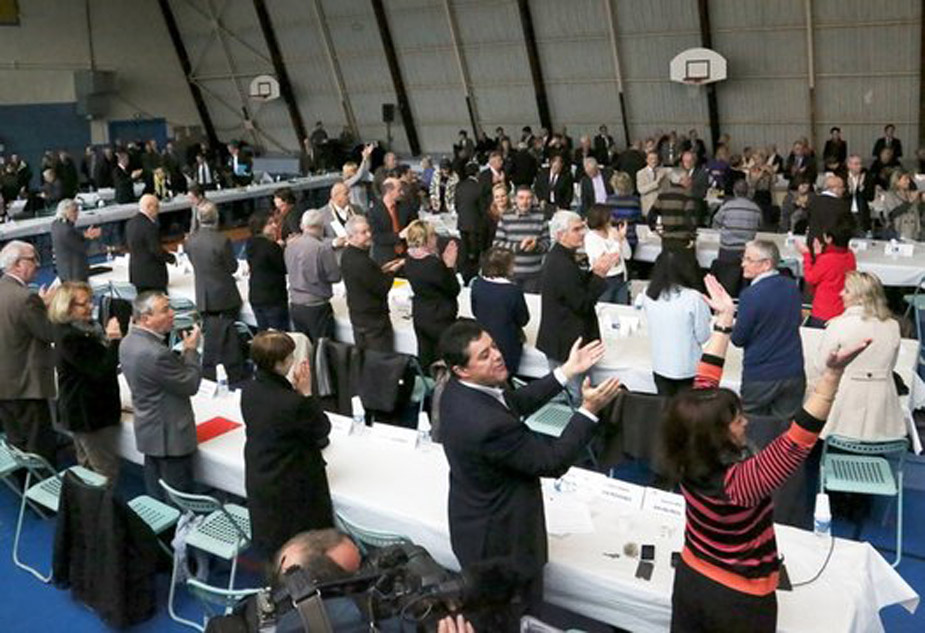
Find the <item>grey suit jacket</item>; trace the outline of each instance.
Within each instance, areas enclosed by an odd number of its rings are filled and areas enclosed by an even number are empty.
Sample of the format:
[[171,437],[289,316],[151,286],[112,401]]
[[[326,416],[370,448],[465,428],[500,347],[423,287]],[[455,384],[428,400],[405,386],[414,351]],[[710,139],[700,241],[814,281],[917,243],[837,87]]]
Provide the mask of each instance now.
[[196,450],[197,444],[194,415],[190,398],[197,393],[201,378],[201,369],[198,352],[188,349],[180,357],[168,349],[163,338],[152,332],[134,326],[120,345],[119,354],[122,370],[132,394],[136,448],[143,454],[157,457],[189,455]]
[[[335,218],[334,211],[330,202],[319,210],[323,213],[324,225],[324,232],[323,236],[325,241],[332,240],[338,236],[333,227],[333,222]],[[354,215],[363,215],[362,209],[357,205],[352,203],[348,203],[348,219]]]
[[0,400],[31,399],[44,399],[56,397],[54,375],[55,362],[51,344],[54,339],[53,327],[48,320],[45,306],[42,300],[14,277],[5,274],[0,280]]
[[89,277],[89,267],[87,255],[87,242],[82,232],[77,229],[73,223],[62,219],[56,219],[51,225],[51,235],[57,273],[61,281],[87,281]]
[[214,228],[202,227],[187,239],[185,248],[194,269],[196,304],[200,312],[218,312],[240,308],[242,301],[233,274],[237,271],[238,264],[229,239]]

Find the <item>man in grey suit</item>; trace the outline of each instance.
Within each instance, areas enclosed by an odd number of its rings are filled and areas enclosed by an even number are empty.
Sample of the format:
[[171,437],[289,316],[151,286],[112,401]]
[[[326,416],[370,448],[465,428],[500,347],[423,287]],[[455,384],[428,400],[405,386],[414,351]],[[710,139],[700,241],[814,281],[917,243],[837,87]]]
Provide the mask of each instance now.
[[34,277],[39,267],[38,257],[33,245],[15,240],[5,245],[0,252],[0,266],[4,273],[0,281],[0,419],[9,442],[20,449],[41,455],[54,466],[56,462],[56,438],[52,425],[49,399],[55,398],[54,358],[51,345],[54,339],[52,326],[48,319],[45,303],[51,299],[51,294],[42,290],[38,295],[31,293],[27,287]]
[[331,243],[323,239],[324,222],[322,210],[309,209],[302,216],[301,225],[302,233],[288,242],[284,255],[289,283],[290,313],[296,330],[306,334],[314,344],[321,338],[334,338],[334,314],[330,301],[333,294],[332,284],[341,281],[341,271]]
[[334,249],[339,249],[345,246],[347,242],[346,229],[346,224],[350,217],[363,214],[362,208],[350,201],[350,189],[344,182],[338,181],[331,187],[329,203],[320,209],[324,225],[323,237],[326,242],[330,242]]
[[91,227],[81,233],[76,227],[76,222],[79,215],[79,207],[76,201],[68,198],[61,201],[58,205],[55,219],[51,225],[51,236],[56,268],[58,277],[62,282],[69,281],[78,281],[87,282],[89,277],[88,249],[87,240],[98,239],[101,234],[101,229],[97,227]]
[[186,239],[185,250],[194,269],[194,276],[196,303],[199,312],[205,316],[223,314],[235,319],[243,303],[233,275],[237,271],[238,265],[230,240],[218,230],[219,213],[215,204],[207,201],[198,208],[199,228]]
[[165,294],[157,291],[140,293],[133,303],[133,325],[120,346],[119,353],[122,370],[132,394],[136,448],[145,456],[144,476],[147,495],[160,499],[165,499],[157,480],[162,479],[176,489],[189,492],[194,490],[192,459],[197,447],[196,426],[190,399],[199,389],[201,370],[197,348],[200,336],[198,325],[183,337],[181,356],[175,354],[166,346],[165,337],[173,328],[174,313]]

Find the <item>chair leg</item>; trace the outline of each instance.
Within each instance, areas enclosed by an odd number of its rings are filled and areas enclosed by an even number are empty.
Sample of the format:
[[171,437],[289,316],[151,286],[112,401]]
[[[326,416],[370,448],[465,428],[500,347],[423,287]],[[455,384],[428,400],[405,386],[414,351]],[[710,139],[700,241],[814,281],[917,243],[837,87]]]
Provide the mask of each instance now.
[[172,569],[168,600],[168,612],[171,619],[179,623],[197,630],[204,633],[205,627],[195,622],[183,618],[177,615],[175,611],[174,604],[178,572],[178,566],[179,562],[176,553],[173,554],[173,565]]
[[[40,581],[46,584],[50,583],[52,576],[52,571],[46,575],[42,575],[38,570],[24,563],[20,560],[18,551],[27,500],[24,491],[21,497],[20,511],[17,521],[12,554],[13,561],[16,566],[30,573]],[[27,473],[23,490],[28,491],[31,477],[31,472]]]
[[[238,561],[238,556],[236,551],[232,559],[231,568],[228,586],[228,590],[231,591],[234,586],[234,582],[236,574],[236,570]],[[225,616],[231,613],[233,605],[228,601],[226,599]]]
[[902,485],[903,485],[901,473],[898,479],[898,493],[896,498],[897,508],[897,530],[896,553],[896,558],[892,565],[894,568],[898,566],[901,560],[902,554],[902,539],[903,517],[903,494]]

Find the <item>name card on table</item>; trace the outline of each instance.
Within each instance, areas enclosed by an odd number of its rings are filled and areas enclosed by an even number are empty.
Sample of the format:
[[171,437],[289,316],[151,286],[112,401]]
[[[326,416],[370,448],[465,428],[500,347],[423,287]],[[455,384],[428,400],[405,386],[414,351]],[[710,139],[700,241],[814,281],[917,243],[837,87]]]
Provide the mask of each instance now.
[[352,420],[348,418],[339,416],[329,416],[329,420],[331,425],[331,436],[346,437],[352,432]]
[[912,257],[914,253],[914,243],[899,243],[891,241],[885,245],[884,250],[885,255],[891,256]]
[[630,510],[639,510],[642,506],[646,491],[643,487],[632,483],[614,479],[607,479],[601,486],[599,491],[600,497],[606,501],[626,508]]
[[683,522],[685,519],[685,502],[682,495],[666,492],[655,488],[647,487],[645,493],[642,507],[643,511],[652,512],[666,518],[669,518]]
[[868,240],[860,239],[850,239],[849,247],[852,251],[856,253],[868,250],[870,243]]
[[379,423],[374,423],[371,428],[368,437],[374,440],[390,444],[398,448],[409,450],[414,450],[417,442],[417,431],[414,429],[410,429]]

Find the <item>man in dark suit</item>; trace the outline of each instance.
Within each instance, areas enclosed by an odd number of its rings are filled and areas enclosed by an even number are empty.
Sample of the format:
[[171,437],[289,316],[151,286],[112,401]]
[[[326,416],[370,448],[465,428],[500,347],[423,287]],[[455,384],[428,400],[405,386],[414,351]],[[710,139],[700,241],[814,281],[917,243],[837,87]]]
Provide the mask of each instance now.
[[573,179],[569,170],[565,169],[563,159],[560,155],[551,159],[549,168],[543,168],[537,176],[534,185],[534,190],[537,198],[547,213],[547,217],[551,216],[554,210],[561,209],[566,210],[570,209],[574,194]]
[[242,301],[233,275],[237,271],[238,265],[231,242],[225,235],[218,231],[219,211],[213,202],[205,202],[198,210],[200,226],[185,242],[185,250],[193,267],[197,311],[205,316],[222,314],[235,318],[239,312]]
[[595,158],[598,160],[599,164],[608,165],[612,164],[612,159],[616,153],[616,149],[613,137],[608,133],[608,129],[606,125],[600,125],[599,132],[593,139],[593,150]]
[[823,162],[827,169],[830,165],[839,166],[845,163],[847,156],[847,144],[841,137],[841,131],[839,127],[835,126],[830,129],[830,138],[825,143],[823,151]]
[[0,252],[0,267],[4,273],[0,281],[0,420],[9,442],[22,450],[39,454],[52,464],[56,465],[56,437],[53,430],[49,400],[55,397],[55,362],[51,345],[54,340],[53,326],[48,320],[45,302],[52,297],[43,290],[38,294],[31,293],[28,287],[39,268],[38,257],[33,245],[15,240],[6,244]]
[[825,178],[825,187],[822,193],[811,198],[808,208],[808,224],[806,240],[806,244],[812,246],[814,238],[824,242],[823,236],[830,231],[837,225],[845,224],[854,227],[855,219],[851,211],[850,202],[844,197],[845,191],[845,184],[841,177],[831,174]]
[[604,204],[609,196],[613,195],[613,188],[610,182],[613,172],[608,168],[601,169],[594,157],[588,157],[583,161],[584,174],[580,182],[581,197],[580,204],[580,211],[582,216],[587,215],[588,210],[596,203]]
[[895,127],[893,124],[887,124],[884,128],[884,136],[878,139],[873,147],[872,156],[876,158],[880,157],[881,151],[885,148],[889,148],[893,150],[893,157],[899,160],[902,156],[902,144],[900,139],[894,137]]
[[98,189],[113,187],[113,171],[116,166],[116,161],[111,146],[104,146],[101,153],[97,157],[93,167],[92,175],[94,186]]
[[405,259],[395,258],[380,266],[368,255],[374,239],[366,216],[358,215],[349,219],[346,226],[348,242],[341,255],[341,271],[346,290],[348,311],[356,345],[361,348],[389,352],[394,351],[393,332],[388,303],[388,295],[393,283],[395,273],[404,265]]
[[523,185],[531,186],[537,174],[538,164],[536,160],[528,150],[525,144],[521,143],[511,157],[511,163],[509,172],[507,175],[512,183],[515,187]]
[[620,383],[612,377],[594,389],[587,380],[583,386],[581,406],[556,440],[532,431],[521,421],[547,403],[575,376],[585,373],[603,357],[604,348],[598,340],[583,347],[575,340],[565,362],[551,374],[515,391],[506,388],[508,373],[502,355],[489,334],[473,320],[459,320],[441,338],[442,357],[452,372],[440,404],[441,438],[451,472],[448,505],[450,534],[453,550],[463,570],[488,559],[509,564],[516,596],[508,608],[475,625],[479,631],[518,631],[519,616],[540,606],[543,598],[543,568],[548,559],[546,530],[540,477],[561,477],[581,454],[593,434],[599,411],[616,395]]
[[809,154],[806,147],[802,141],[795,142],[784,166],[784,173],[785,177],[789,182],[789,189],[796,189],[799,176],[811,183],[815,183],[817,175],[817,168],[815,162],[814,157]]
[[[634,189],[636,186],[636,176],[640,170],[646,167],[647,163],[647,156],[643,149],[643,143],[637,140],[633,145],[619,155],[616,162],[616,170],[629,174],[633,178],[634,184]],[[635,189],[635,194],[640,195],[639,189]]]
[[383,181],[381,199],[376,200],[370,212],[368,219],[369,225],[372,231],[372,248],[371,255],[374,261],[381,265],[405,253],[406,247],[403,237],[404,229],[418,217],[416,205],[402,204],[404,191],[400,180],[390,176]]
[[[574,341],[580,337],[587,341],[594,340],[600,337],[595,305],[606,288],[606,274],[619,258],[617,253],[609,253],[601,256],[595,263],[590,272],[583,271],[576,260],[576,251],[584,244],[585,223],[576,213],[569,211],[558,211],[550,221],[550,233],[555,242],[546,257],[543,267],[541,288],[542,302],[541,320],[537,340],[537,348],[547,356],[551,369],[565,362]],[[580,383],[577,375],[567,386],[572,401],[577,403],[580,397]]]
[[125,152],[119,152],[117,155],[117,164],[112,173],[112,179],[115,190],[115,202],[118,204],[126,204],[135,201],[134,184],[135,179],[140,178],[142,174],[142,169],[130,170],[130,156]]
[[147,494],[161,500],[165,495],[157,480],[162,479],[170,486],[184,492],[194,492],[193,459],[197,446],[195,416],[189,399],[198,392],[202,373],[197,349],[200,336],[198,325],[183,337],[181,356],[174,354],[165,343],[165,336],[173,330],[174,314],[166,294],[155,291],[140,293],[133,302],[133,326],[120,345],[119,356],[123,374],[131,391],[134,414],[135,445],[138,451],[144,455],[144,480]]
[[849,203],[850,210],[856,218],[856,223],[860,230],[866,232],[871,230],[870,204],[875,194],[875,182],[870,172],[862,166],[862,160],[859,154],[852,154],[847,158],[846,167],[842,175],[845,185],[845,196]]
[[166,291],[169,280],[166,264],[175,262],[175,256],[163,248],[160,241],[158,222],[159,202],[154,195],[146,194],[139,200],[139,212],[126,223],[126,245],[130,254],[129,269],[129,279],[139,293],[151,290]]
[[455,207],[457,214],[457,225],[460,235],[459,270],[466,283],[477,274],[487,223],[487,207],[483,207],[483,196],[478,165],[470,162],[465,168],[465,177],[457,184],[455,192]]
[[89,277],[89,269],[87,240],[98,239],[101,234],[101,229],[94,227],[89,228],[82,232],[77,229],[75,225],[79,214],[79,207],[73,199],[64,199],[58,205],[56,218],[51,225],[51,235],[57,275],[61,281],[79,281],[86,282]]

